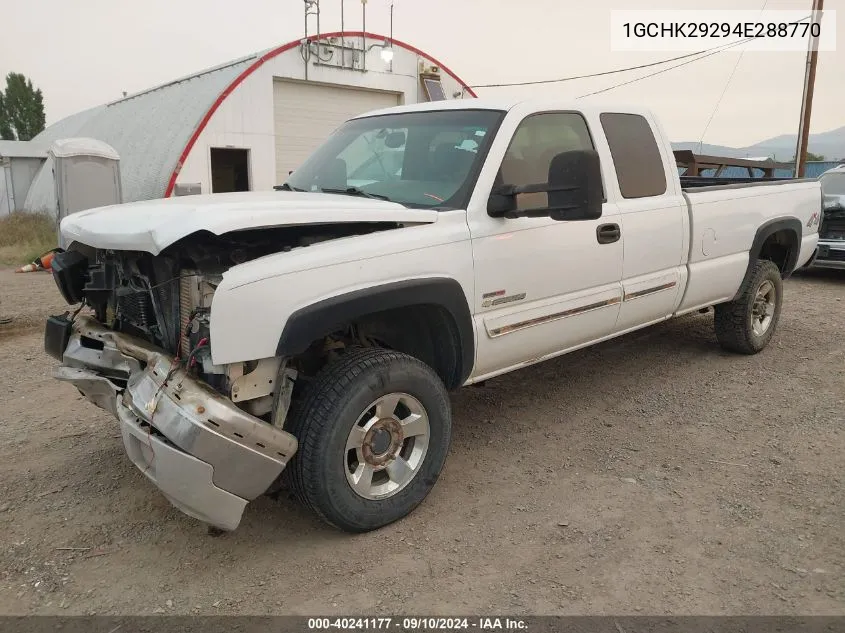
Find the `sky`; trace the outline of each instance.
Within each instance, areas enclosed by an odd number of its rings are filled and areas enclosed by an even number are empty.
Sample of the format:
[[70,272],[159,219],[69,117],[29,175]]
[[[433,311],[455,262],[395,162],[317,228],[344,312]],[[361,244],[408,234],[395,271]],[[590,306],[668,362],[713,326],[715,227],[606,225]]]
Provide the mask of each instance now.
[[[0,0],[0,77],[12,71],[25,74],[43,91],[48,124],[74,113],[182,76],[304,36],[304,2],[295,0]],[[611,9],[762,9],[810,10],[812,0],[591,0],[577,3],[567,0],[394,0],[394,37],[419,48],[441,61],[470,85],[535,80],[585,74],[646,63],[683,54],[679,52],[629,53],[611,51],[609,30]],[[804,52],[747,52],[743,55],[728,51],[603,94],[601,101],[646,106],[657,112],[672,141],[696,141],[741,147],[781,134],[797,132],[806,56]],[[825,0],[824,10],[837,10],[838,51],[819,53],[811,131],[822,132],[845,125],[845,0]],[[659,68],[543,86],[477,90],[479,96],[520,96],[567,99],[651,72]],[[366,30],[389,35],[389,0],[367,0]],[[321,0],[321,32],[340,30],[340,0]],[[361,0],[343,0],[346,30],[361,30]]]

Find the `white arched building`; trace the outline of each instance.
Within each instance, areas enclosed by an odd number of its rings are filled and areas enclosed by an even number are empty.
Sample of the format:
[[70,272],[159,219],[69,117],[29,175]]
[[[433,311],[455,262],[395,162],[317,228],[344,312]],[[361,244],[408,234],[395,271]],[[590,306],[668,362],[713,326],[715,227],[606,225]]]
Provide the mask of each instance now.
[[[33,142],[46,149],[55,140],[83,136],[107,143],[119,153],[123,202],[185,194],[243,190],[267,190],[279,183],[346,118],[374,109],[429,100],[470,98],[476,95],[450,70],[428,54],[397,40],[365,32],[336,32],[295,41],[70,116],[45,129]],[[25,208],[32,211],[57,209],[52,167],[49,157],[27,192]]]

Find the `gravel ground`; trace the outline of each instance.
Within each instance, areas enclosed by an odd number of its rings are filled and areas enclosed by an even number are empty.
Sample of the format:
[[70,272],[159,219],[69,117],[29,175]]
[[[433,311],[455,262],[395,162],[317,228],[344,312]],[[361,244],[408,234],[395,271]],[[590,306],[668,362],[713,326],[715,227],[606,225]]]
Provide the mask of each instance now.
[[410,517],[377,532],[354,537],[328,528],[291,500],[263,498],[249,505],[238,531],[212,538],[202,525],[176,511],[125,458],[115,422],[49,374],[54,362],[43,353],[40,327],[44,316],[64,309],[49,275],[0,273],[0,315],[14,318],[0,329],[0,467],[3,495],[0,505],[0,614],[364,614],[497,612],[523,614],[845,614],[845,467],[845,372],[845,274],[817,272],[789,280],[780,328],[768,349],[754,357],[729,356],[716,346],[711,314],[685,317],[454,393],[454,439],[446,469],[432,494]]

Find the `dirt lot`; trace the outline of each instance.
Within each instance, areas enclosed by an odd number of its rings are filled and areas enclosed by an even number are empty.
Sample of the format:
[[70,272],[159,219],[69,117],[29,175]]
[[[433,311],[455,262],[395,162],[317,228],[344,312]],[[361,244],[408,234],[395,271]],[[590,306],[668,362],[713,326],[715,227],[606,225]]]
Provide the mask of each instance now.
[[263,498],[249,506],[238,531],[218,538],[174,509],[125,458],[114,421],[49,376],[53,361],[42,352],[40,324],[46,314],[64,309],[49,275],[0,273],[0,316],[14,316],[13,324],[0,327],[0,467],[3,495],[0,505],[0,614],[293,613],[372,614],[505,612],[519,614],[733,614],[845,614],[845,388],[845,274],[808,274],[787,282],[785,309],[777,336],[765,352],[749,359],[720,352],[712,332],[712,314],[687,317],[454,394],[455,438],[443,477],[425,503],[410,517],[376,533],[350,537],[324,526],[291,500]]

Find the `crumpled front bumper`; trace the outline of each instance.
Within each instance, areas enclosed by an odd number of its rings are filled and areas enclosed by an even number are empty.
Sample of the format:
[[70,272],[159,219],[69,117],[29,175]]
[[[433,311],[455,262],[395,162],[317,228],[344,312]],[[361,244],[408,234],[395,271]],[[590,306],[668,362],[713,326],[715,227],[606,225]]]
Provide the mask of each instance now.
[[77,317],[65,341],[56,342],[55,328],[49,324],[45,333],[45,350],[61,356],[62,364],[54,370],[54,378],[73,384],[90,401],[113,414],[119,421],[124,445],[129,458],[162,492],[176,507],[191,516],[221,529],[232,530],[239,525],[246,503],[267,491],[296,451],[297,442],[294,436],[248,414],[204,383],[190,376],[170,356],[142,340],[109,330],[90,317]]
[[819,239],[816,257],[812,265],[817,268],[822,268],[845,269],[845,240],[831,240]]

